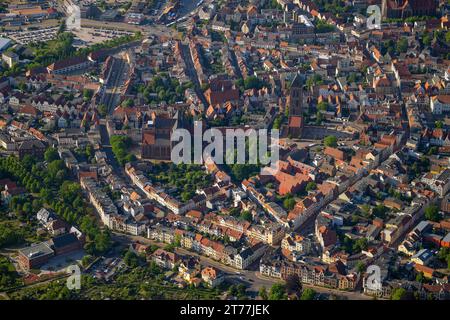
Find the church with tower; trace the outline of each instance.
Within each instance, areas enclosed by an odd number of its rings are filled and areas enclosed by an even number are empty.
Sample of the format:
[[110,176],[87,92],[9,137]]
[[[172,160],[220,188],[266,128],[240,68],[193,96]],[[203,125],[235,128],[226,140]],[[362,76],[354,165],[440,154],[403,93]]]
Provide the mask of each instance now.
[[304,119],[303,115],[304,111],[303,98],[303,80],[301,75],[297,74],[293,80],[289,91],[289,95],[287,101],[287,105],[289,117],[288,118],[287,132],[287,136],[294,138],[300,138],[302,135],[304,124]]

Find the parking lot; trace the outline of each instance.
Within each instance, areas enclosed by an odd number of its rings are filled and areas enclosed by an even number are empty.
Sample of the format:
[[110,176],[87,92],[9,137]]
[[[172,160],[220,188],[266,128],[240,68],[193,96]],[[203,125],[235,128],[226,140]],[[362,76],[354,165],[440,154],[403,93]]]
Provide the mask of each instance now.
[[85,254],[84,250],[79,250],[70,253],[54,257],[49,262],[39,268],[43,273],[58,272],[65,271],[70,265],[79,264],[81,260]]
[[10,31],[0,33],[0,36],[9,38],[20,44],[24,44],[25,45],[34,42],[43,42],[55,39],[59,27],[47,27],[49,28],[44,28],[36,30],[32,30]]
[[108,258],[103,257],[98,261],[90,268],[89,273],[93,275],[94,278],[100,279],[104,279],[107,281],[119,271],[125,268],[126,266],[122,259],[118,257],[114,257]]
[[133,32],[129,31],[112,30],[99,28],[87,28],[83,27],[79,31],[73,31],[77,41],[79,39],[86,46],[87,46],[102,42],[127,35],[133,35]]
[[[73,31],[75,37],[75,41],[74,45],[78,47],[83,47],[102,42],[126,35],[133,35],[133,32],[129,31],[113,30],[98,28],[82,28],[78,31]],[[43,42],[55,39],[58,31],[59,27],[51,27],[37,30],[8,31],[0,33],[0,36],[9,38],[20,44],[24,44],[24,45],[35,42]]]

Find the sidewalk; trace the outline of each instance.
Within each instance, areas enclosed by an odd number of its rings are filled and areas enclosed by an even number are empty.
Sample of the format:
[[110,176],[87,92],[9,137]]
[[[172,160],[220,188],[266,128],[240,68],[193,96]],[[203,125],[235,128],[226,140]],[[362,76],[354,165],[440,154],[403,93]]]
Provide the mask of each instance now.
[[[326,294],[333,294],[337,296],[342,296],[347,298],[350,300],[372,300],[372,297],[368,296],[365,295],[359,292],[353,291],[343,291],[336,289],[329,288],[316,286],[302,283],[303,288],[310,288],[314,290],[319,293]],[[280,279],[277,279],[269,277],[263,275],[258,272],[255,272],[255,276],[259,279],[268,281],[272,281],[275,283],[283,283],[284,281]]]

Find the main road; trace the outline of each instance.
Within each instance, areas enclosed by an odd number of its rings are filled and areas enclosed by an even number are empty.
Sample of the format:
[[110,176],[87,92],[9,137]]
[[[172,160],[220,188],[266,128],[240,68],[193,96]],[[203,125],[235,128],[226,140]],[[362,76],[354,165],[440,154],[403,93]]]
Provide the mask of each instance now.
[[180,49],[181,47],[181,51],[180,53],[186,67],[186,72],[188,76],[194,85],[195,91],[197,95],[205,106],[209,105],[203,92],[201,88],[197,72],[195,68],[194,64],[190,50],[189,45],[182,43],[181,42]]
[[[229,280],[234,283],[242,283],[248,285],[248,291],[252,297],[256,297],[259,290],[263,286],[269,289],[274,283],[282,283],[283,281],[261,275],[258,271],[252,270],[238,270],[207,257],[195,253],[182,248],[175,248],[176,252],[181,255],[198,257],[202,266],[212,266],[224,272]],[[176,31],[169,27],[162,25],[131,26],[123,23],[110,23],[84,19],[81,25],[91,27],[141,31],[145,35],[150,35],[176,37]],[[304,287],[313,288],[316,292],[327,295],[334,295],[346,298],[352,300],[366,300],[372,298],[357,292],[349,292],[303,284]],[[182,45],[182,56],[186,64],[187,70],[191,79],[195,85],[197,93],[200,93],[200,87],[188,46],[185,44]],[[107,154],[110,164],[112,164],[116,172],[122,172],[124,169],[120,167],[111,151],[109,144],[109,137],[105,126],[101,125],[100,131],[101,131],[103,149]],[[141,243],[157,245],[159,247],[164,247],[165,245],[140,236],[134,236],[113,232],[113,238],[117,241],[126,244],[136,241]],[[117,78],[113,82],[115,88],[120,80],[123,70],[116,73]],[[114,105],[114,102],[108,101],[109,112]],[[185,15],[185,17],[192,16],[197,9]],[[205,100],[202,93],[198,95]]]
[[106,84],[102,101],[108,108],[108,114],[111,114],[117,105],[119,101],[120,95],[120,88],[125,82],[129,72],[128,65],[124,59],[120,57],[115,57],[111,66],[111,73]]
[[[247,287],[247,291],[251,297],[256,298],[261,287],[265,287],[268,291],[275,283],[284,283],[284,281],[277,279],[261,275],[254,267],[253,270],[239,270],[221,263],[208,257],[203,256],[183,248],[176,248],[175,251],[177,254],[185,256],[198,257],[201,265],[205,267],[208,266],[212,266],[218,269],[224,273],[229,281],[236,284],[245,284]],[[330,295],[334,295],[339,297],[343,297],[349,300],[369,300],[373,298],[356,291],[343,291],[304,284],[303,287],[313,289],[318,293],[329,296]],[[167,245],[141,236],[135,236],[114,232],[113,233],[113,238],[114,240],[127,245],[133,242],[137,242],[150,245],[155,245],[161,248],[163,248]]]

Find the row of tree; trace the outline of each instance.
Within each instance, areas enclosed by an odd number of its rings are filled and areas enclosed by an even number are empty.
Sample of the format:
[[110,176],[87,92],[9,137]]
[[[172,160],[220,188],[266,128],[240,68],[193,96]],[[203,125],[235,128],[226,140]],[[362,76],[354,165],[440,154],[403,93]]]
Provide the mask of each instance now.
[[185,89],[193,87],[193,83],[189,82],[182,84],[176,79],[171,77],[166,73],[162,73],[152,78],[147,85],[140,85],[137,87],[137,91],[142,94],[147,104],[154,103],[166,102],[170,104],[183,100]]
[[92,216],[93,212],[92,208],[87,206],[83,197],[81,187],[78,183],[68,180],[70,175],[63,162],[59,157],[54,149],[50,148],[45,152],[45,159],[50,162],[37,162],[35,158],[26,156],[21,160],[13,156],[9,156],[5,158],[0,158],[0,177],[10,179],[25,187],[31,194],[31,196],[19,195],[12,198],[9,205],[10,209],[29,220],[42,205],[54,211],[58,216],[69,224],[79,226],[82,232],[86,233],[87,239],[86,248],[90,254],[99,254],[103,253],[109,249],[111,245],[110,234],[106,231],[102,231],[95,222]]
[[210,185],[211,181],[211,176],[206,173],[199,165],[173,164],[162,163],[158,164],[154,164],[153,170],[149,173],[149,178],[154,182],[176,187],[179,191],[182,201],[187,201],[192,198],[195,194],[196,189],[204,188]]
[[287,278],[285,284],[280,283],[274,284],[268,292],[265,286],[261,287],[259,291],[259,296],[264,300],[284,300],[288,299],[288,297],[301,300],[312,300],[316,299],[317,293],[313,289],[309,288],[303,288],[302,284],[297,274],[293,274]]
[[116,135],[112,136],[111,135],[110,142],[114,155],[119,163],[123,165],[128,162],[134,161],[135,160],[135,156],[131,153],[128,150],[132,143],[131,138],[127,136],[123,136]]

